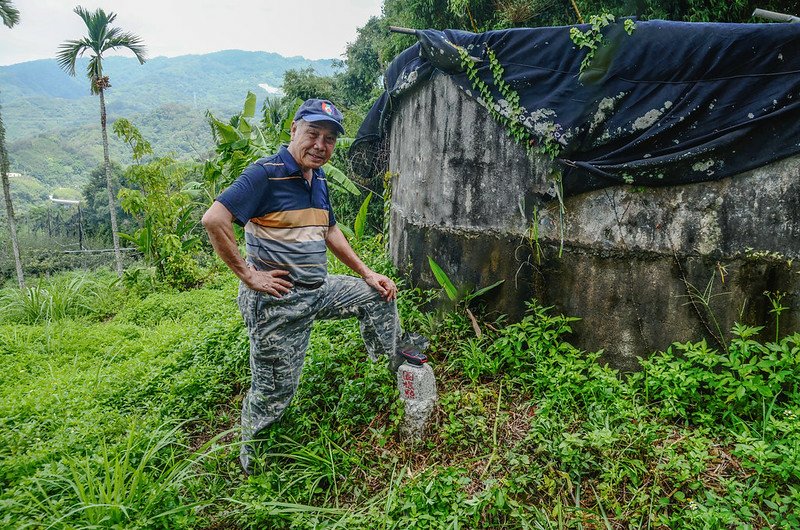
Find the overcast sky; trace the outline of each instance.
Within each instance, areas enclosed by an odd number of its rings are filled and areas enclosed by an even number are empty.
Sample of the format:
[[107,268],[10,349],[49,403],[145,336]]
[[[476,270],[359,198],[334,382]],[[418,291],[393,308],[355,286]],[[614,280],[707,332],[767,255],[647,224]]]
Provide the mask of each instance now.
[[61,42],[85,36],[85,24],[72,10],[78,5],[93,11],[99,7],[117,14],[114,25],[140,36],[147,47],[147,57],[199,54],[228,49],[275,52],[285,56],[299,55],[310,59],[341,58],[347,43],[355,40],[357,28],[363,26],[371,16],[380,16],[382,0],[74,0],[12,0],[13,5],[20,11],[20,23],[10,29],[0,24],[0,66],[37,59],[53,58]]

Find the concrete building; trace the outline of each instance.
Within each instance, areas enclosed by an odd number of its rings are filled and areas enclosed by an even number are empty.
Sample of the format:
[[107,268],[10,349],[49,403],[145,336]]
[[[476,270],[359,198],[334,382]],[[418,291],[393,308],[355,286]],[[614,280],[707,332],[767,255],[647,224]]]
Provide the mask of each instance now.
[[790,308],[779,317],[782,333],[800,329],[800,157],[790,158],[730,178],[697,184],[651,188],[614,186],[566,198],[562,217],[558,201],[550,199],[554,183],[548,159],[528,156],[475,100],[465,96],[449,76],[438,74],[399,100],[393,110],[389,143],[389,166],[393,186],[390,246],[393,262],[420,285],[437,286],[426,259],[433,257],[456,282],[480,287],[504,278],[505,284],[487,295],[488,308],[519,318],[532,297],[562,313],[582,319],[574,324],[573,344],[590,351],[604,349],[604,360],[621,369],[636,369],[638,356],[645,356],[674,342],[707,338],[714,345],[728,343],[734,322],[765,326],[764,339],[774,334],[775,320],[770,299],[786,292],[780,304]]

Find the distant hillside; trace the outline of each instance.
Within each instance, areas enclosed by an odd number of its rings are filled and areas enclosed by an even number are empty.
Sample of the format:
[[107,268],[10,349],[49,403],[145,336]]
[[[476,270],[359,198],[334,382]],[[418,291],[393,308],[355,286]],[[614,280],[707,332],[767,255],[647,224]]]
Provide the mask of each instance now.
[[[102,162],[102,148],[98,109],[96,122],[86,125],[48,131],[9,144],[9,156],[13,170],[28,175],[34,175],[44,185],[50,188],[64,186],[78,189],[86,182],[91,171]],[[133,115],[130,119],[152,144],[156,155],[170,155],[180,159],[192,158],[199,159],[209,155],[213,147],[212,137],[203,112],[182,104],[165,104],[145,113]],[[119,140],[109,130],[110,157],[124,165],[131,163],[130,149]],[[108,119],[110,126],[116,117],[112,116]]]
[[[133,58],[109,57],[103,64],[112,86],[106,95],[109,124],[119,117],[131,119],[152,143],[157,153],[186,157],[207,152],[211,147],[211,139],[204,117],[206,109],[226,117],[239,109],[248,90],[257,94],[260,104],[267,92],[261,85],[279,87],[285,70],[312,67],[323,76],[332,73],[332,60],[311,61],[300,57],[286,58],[274,53],[229,50],[205,55],[191,55],[172,58],[156,57],[141,65]],[[0,67],[0,96],[12,170],[34,176],[45,185],[79,187],[102,159],[99,128],[99,102],[97,97],[89,94],[89,82],[85,75],[86,58],[78,62],[76,78],[61,71],[53,58]],[[129,157],[123,146],[112,140],[112,157],[125,163]]]

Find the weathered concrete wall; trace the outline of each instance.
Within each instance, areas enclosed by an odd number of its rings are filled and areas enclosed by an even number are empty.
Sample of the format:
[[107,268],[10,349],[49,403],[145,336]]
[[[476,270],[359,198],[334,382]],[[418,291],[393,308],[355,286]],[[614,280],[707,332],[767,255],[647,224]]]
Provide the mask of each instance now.
[[774,320],[765,291],[787,292],[782,304],[793,308],[781,316],[781,331],[800,329],[800,183],[800,158],[792,158],[722,181],[683,186],[641,189],[626,186],[612,187],[566,199],[563,229],[563,253],[559,256],[561,233],[557,200],[549,200],[549,165],[545,159],[531,160],[475,102],[465,97],[446,76],[439,76],[402,100],[393,117],[390,142],[390,171],[394,174],[390,248],[394,263],[421,285],[436,286],[426,258],[431,255],[455,281],[480,287],[505,278],[503,286],[490,294],[490,308],[517,318],[523,314],[525,301],[533,297],[561,312],[582,318],[574,326],[573,343],[587,350],[605,349],[605,359],[617,368],[635,369],[637,359],[674,342],[706,338],[728,340],[733,322],[767,326],[774,335]]

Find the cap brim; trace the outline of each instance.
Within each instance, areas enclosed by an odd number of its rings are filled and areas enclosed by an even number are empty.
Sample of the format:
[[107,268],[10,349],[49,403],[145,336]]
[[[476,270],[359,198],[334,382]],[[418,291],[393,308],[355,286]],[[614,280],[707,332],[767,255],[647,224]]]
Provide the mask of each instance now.
[[325,115],[320,115],[316,114],[314,115],[307,115],[300,118],[306,121],[311,122],[327,121],[335,125],[337,129],[340,134],[344,134],[344,129],[341,123],[329,116]]

